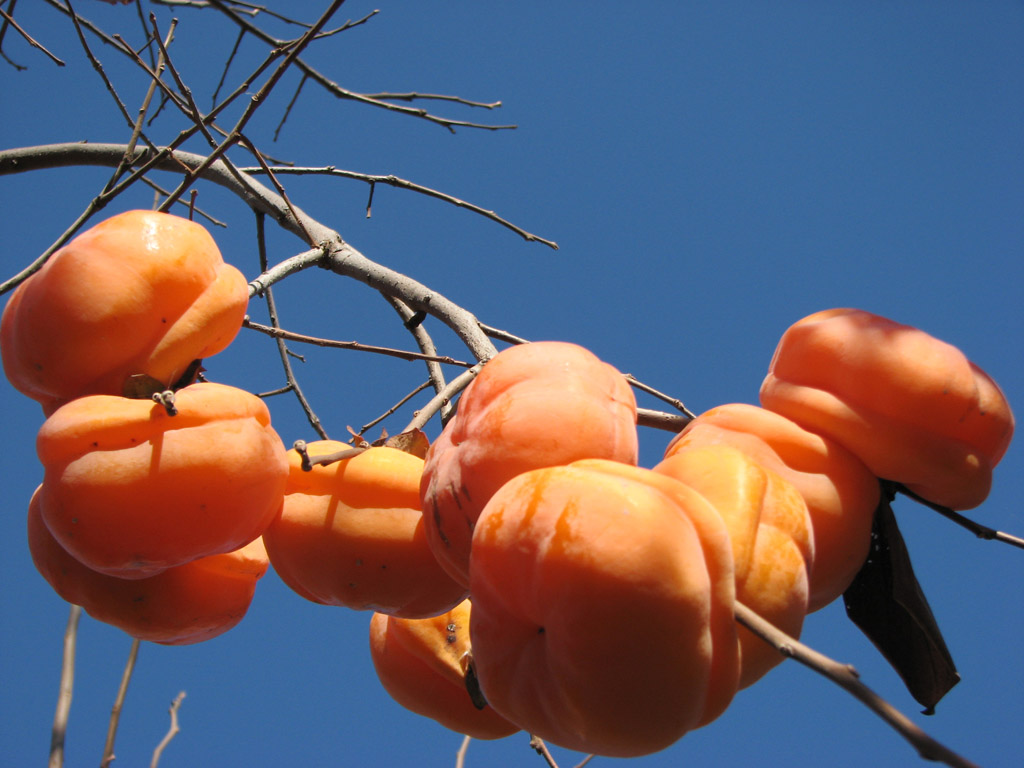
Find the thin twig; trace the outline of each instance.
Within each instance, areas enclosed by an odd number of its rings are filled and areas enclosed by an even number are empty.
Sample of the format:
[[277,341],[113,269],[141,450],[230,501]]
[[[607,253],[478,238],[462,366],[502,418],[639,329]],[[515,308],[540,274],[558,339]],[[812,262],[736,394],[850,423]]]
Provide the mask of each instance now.
[[692,420],[689,416],[682,414],[672,414],[645,408],[637,408],[637,425],[676,433],[680,432]]
[[[386,294],[382,294],[403,320],[403,325],[413,336],[423,354],[434,356],[437,352],[433,339],[423,326],[424,312],[414,312],[406,304],[396,297]],[[426,365],[429,381],[436,392],[440,392],[446,385],[445,374],[438,361],[431,361],[427,360]],[[441,411],[442,419],[447,420],[450,415],[450,405],[443,405]]]
[[100,768],[107,768],[115,758],[114,751],[114,746],[120,717],[130,681],[134,670],[138,654],[140,642],[137,638],[133,638],[128,656],[116,698],[112,708],[104,750]]
[[[10,24],[6,19],[0,26],[0,55],[17,71],[25,71],[27,67],[19,64],[9,57],[3,49],[3,43]],[[17,0],[10,0],[8,7],[8,13],[13,15]]]
[[255,322],[246,316],[243,322],[243,326],[274,338],[305,343],[322,347],[344,349],[375,353],[412,361],[422,360],[430,362],[443,363],[468,368],[474,364],[455,359],[447,356],[429,355],[422,353],[366,344],[354,341],[333,340],[315,337],[285,330],[279,327],[269,326]]
[[464,768],[465,763],[465,759],[469,745],[472,740],[470,736],[465,735],[456,754],[455,768]]
[[924,505],[976,535],[979,538],[987,540],[996,540],[1024,549],[1024,538],[1000,531],[981,524],[951,509],[927,500],[901,484],[883,481],[893,486],[895,490]]
[[365,434],[367,431],[395,413],[400,408],[418,394],[431,386],[431,381],[429,380],[422,383],[382,414],[361,427],[358,431],[359,436]]
[[630,373],[623,374],[631,386],[655,397],[671,405],[688,417],[688,421],[696,418],[695,414],[688,409],[682,401],[664,393],[640,381]]
[[178,720],[178,712],[182,702],[185,697],[185,691],[181,691],[172,702],[169,708],[170,720],[170,725],[168,731],[154,750],[153,756],[150,764],[150,768],[157,768],[160,759],[164,750],[170,742],[180,731]]
[[77,639],[77,632],[82,608],[71,604],[63,641],[62,664],[58,700],[52,728],[48,768],[62,768],[63,764],[66,729],[72,700],[75,669],[75,658]]
[[557,764],[547,747],[544,741],[535,735],[531,735],[529,744],[531,748],[544,758],[550,768],[558,768]]
[[325,175],[358,180],[373,185],[378,183],[414,192],[446,202],[450,204],[476,213],[514,232],[528,242],[539,242],[555,250],[559,250],[556,242],[533,234],[521,228],[498,215],[493,211],[442,192],[393,175],[377,175],[360,173],[339,169],[333,166],[317,167],[298,167],[290,166],[266,168],[248,167],[238,169],[247,174],[271,173],[294,175]]
[[838,662],[801,643],[772,625],[742,603],[735,602],[735,620],[759,637],[785,656],[796,660],[844,689],[864,704],[895,730],[916,749],[922,758],[958,768],[979,768],[974,764],[935,740],[921,729],[902,713],[861,682],[855,667]]
[[[345,89],[309,65],[302,58],[297,58],[295,64],[301,71],[324,88],[329,93],[340,99],[347,99],[420,118],[442,126],[454,133],[456,127],[474,128],[493,131],[515,129],[516,125],[493,125],[443,118],[432,114],[425,110],[393,104]],[[239,16],[227,3],[220,0],[207,0],[212,6],[230,18],[234,23],[265,43],[276,48],[281,46],[284,42],[274,38],[252,22]],[[372,14],[350,25],[365,22]]]
[[426,424],[444,405],[448,403],[472,381],[483,367],[484,363],[482,362],[473,366],[466,371],[450,381],[442,391],[437,393],[423,408],[419,410],[402,431],[407,432],[416,429],[422,429]]
[[380,100],[398,100],[410,102],[418,100],[436,100],[452,102],[467,106],[492,110],[502,107],[502,101],[490,102],[475,101],[452,95],[412,92],[400,93],[382,92],[374,94],[363,94],[368,98]]
[[[328,439],[328,435],[316,413],[305,396],[296,377],[289,358],[288,349],[285,340],[281,335],[271,334],[275,336],[276,342],[288,385],[294,393],[315,432],[323,439]],[[256,211],[257,240],[261,270],[266,272],[267,262],[264,221],[265,223],[265,214]],[[271,330],[280,330],[279,319],[271,288],[267,288],[263,293],[271,323]]]
[[[8,25],[13,28],[32,46],[40,50],[56,64],[63,67],[66,63],[52,53],[24,30],[14,19],[8,12],[0,8],[0,15],[5,19],[5,26]],[[24,69],[24,67],[19,68]]]

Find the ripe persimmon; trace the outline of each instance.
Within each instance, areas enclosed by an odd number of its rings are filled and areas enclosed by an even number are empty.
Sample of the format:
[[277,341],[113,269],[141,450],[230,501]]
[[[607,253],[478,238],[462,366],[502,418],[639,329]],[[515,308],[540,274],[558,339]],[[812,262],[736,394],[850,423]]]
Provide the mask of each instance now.
[[734,403],[715,407],[697,416],[671,441],[664,454],[666,460],[678,452],[700,446],[725,445],[734,447],[794,485],[805,501],[810,516],[814,547],[814,562],[810,572],[809,611],[815,611],[830,603],[844,592],[864,563],[870,546],[872,521],[881,495],[878,480],[857,457],[834,440],[810,431],[774,412],[749,404]]
[[135,638],[170,645],[192,644],[216,637],[237,625],[249,609],[257,582],[267,569],[268,559],[260,537],[236,551],[201,558],[142,579],[121,579],[91,570],[70,555],[51,534],[43,521],[38,500],[40,493],[38,488],[29,505],[28,536],[30,552],[37,569],[61,598],[85,609],[93,618],[121,629]]
[[[288,451],[289,472],[282,509],[263,534],[274,571],[296,592],[312,601],[412,618],[435,616],[452,608],[466,598],[466,589],[452,580],[436,561],[428,545],[419,504],[419,483],[424,460],[392,447],[378,446],[325,466],[316,464],[311,471],[303,471],[298,452]],[[308,443],[307,449],[311,455],[331,454],[349,446],[327,440]]]
[[900,483],[929,501],[954,509],[969,509],[982,503],[990,489],[992,471],[1005,452],[1013,434],[1014,418],[1006,399],[995,382],[957,348],[913,327],[857,309],[832,309],[809,315],[788,328],[781,338],[760,391],[761,405],[790,418],[805,428],[830,437],[857,455],[877,477]]
[[[732,546],[736,583],[736,599],[792,637],[799,638],[807,608],[809,584],[808,575],[814,561],[811,523],[806,504],[797,489],[779,475],[765,468],[737,449],[722,444],[679,450],[654,468],[698,491],[713,505],[726,524]],[[739,627],[739,636],[742,668],[739,687],[747,687],[785,659],[782,655],[744,627]]]
[[632,391],[621,373],[578,345],[560,342],[535,342],[507,348],[489,361],[459,399],[458,411],[429,450],[421,485],[422,507],[426,516],[428,540],[436,557],[448,573],[460,583],[467,584],[469,551],[475,521],[490,496],[508,480],[527,470],[560,465],[584,458],[601,458],[633,464],[637,462],[636,405]]
[[118,214],[83,232],[53,254],[43,267],[14,290],[0,320],[0,350],[6,375],[16,389],[41,403],[47,415],[63,403],[86,394],[124,395],[127,379],[142,373],[169,387],[185,373],[193,361],[222,351],[238,334],[248,303],[248,285],[240,271],[224,262],[212,236],[199,224],[170,214],[138,210]]
[[171,416],[164,406],[150,401],[98,394],[76,399],[56,410],[43,425],[37,437],[37,452],[46,472],[38,501],[48,529],[71,555],[93,570],[123,578],[140,578],[201,557],[233,551],[259,537],[281,507],[288,468],[284,446],[271,425],[269,412],[262,400],[243,390],[221,384],[199,383],[176,392],[177,415]]
[[467,686],[467,672],[470,658],[469,623],[471,612],[470,600],[465,600],[451,610],[436,617],[421,619],[405,619],[374,612],[370,624],[370,651],[375,670],[385,690],[400,704],[411,711],[433,719],[450,729],[477,739],[499,739],[517,732],[519,728],[500,716],[489,706],[476,706]]
[[690,730],[711,721],[729,705],[739,680],[739,656],[734,611],[735,585],[731,547],[725,523],[703,495],[668,476],[621,463],[602,460],[583,460],[569,465],[528,471],[512,479],[492,496],[476,522],[470,562],[471,611],[470,632],[477,677],[487,702],[500,714],[527,731],[568,749],[622,757],[651,753],[667,747]]

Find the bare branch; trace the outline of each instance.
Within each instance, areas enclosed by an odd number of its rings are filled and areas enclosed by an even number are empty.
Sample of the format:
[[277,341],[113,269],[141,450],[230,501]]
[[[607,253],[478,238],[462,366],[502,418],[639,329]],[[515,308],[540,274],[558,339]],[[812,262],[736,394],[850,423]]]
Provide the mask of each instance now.
[[958,768],[979,768],[975,764],[954,752],[932,738],[898,710],[861,682],[855,669],[850,665],[840,663],[810,648],[777,628],[738,601],[735,605],[736,621],[773,647],[783,655],[793,659],[822,675],[854,696],[894,729],[917,750],[922,758]]
[[[420,118],[442,126],[454,133],[456,127],[475,128],[487,130],[509,130],[517,127],[513,125],[492,125],[455,120],[436,116],[425,110],[397,105],[345,89],[309,65],[299,57],[295,63],[302,72],[320,85],[337,98],[350,100]],[[238,15],[229,3],[218,0],[208,0],[210,5],[223,13],[240,27],[270,46],[280,47],[283,43],[270,35],[252,22]]]
[[529,242],[539,242],[557,251],[557,243],[528,232],[496,214],[493,210],[489,210],[439,191],[392,175],[372,175],[343,170],[330,166],[317,168],[293,167],[255,168],[250,167],[238,169],[248,174],[269,173],[296,175],[327,175],[358,180],[373,185],[378,183],[419,193],[471,211],[491,220],[511,230]]
[[163,752],[175,735],[180,732],[178,720],[178,712],[186,693],[182,690],[175,698],[169,708],[170,719],[171,719],[169,730],[154,750],[153,756],[150,764],[150,768],[157,768],[158,764]]
[[446,405],[472,381],[483,367],[484,363],[482,362],[475,365],[449,382],[443,390],[439,392],[421,409],[417,412],[412,420],[403,428],[402,432],[407,432],[416,429],[422,429],[441,408]]
[[253,321],[247,316],[243,322],[243,327],[262,333],[276,339],[295,341],[322,347],[344,349],[374,353],[406,360],[420,360],[429,362],[449,364],[467,368],[473,365],[447,356],[433,355],[366,344],[354,341],[347,341],[319,338],[285,330],[279,327],[268,326]]
[[935,511],[950,520],[973,533],[979,538],[987,540],[996,540],[1024,549],[1024,538],[1000,531],[981,524],[947,507],[941,506],[922,497],[901,484],[893,483],[889,481],[882,481],[894,487],[896,491],[903,494]]
[[140,642],[137,638],[132,638],[130,649],[116,698],[112,708],[104,750],[100,768],[108,768],[115,758],[114,747],[120,716],[137,659]]
[[75,668],[75,659],[77,639],[77,632],[82,610],[80,606],[71,604],[63,642],[62,667],[59,688],[59,695],[52,728],[48,768],[62,768],[63,764],[66,729],[72,700]]
[[[289,389],[294,393],[314,430],[322,439],[328,439],[327,433],[315,412],[305,396],[294,373],[289,357],[287,345],[281,335],[274,334]],[[256,212],[257,240],[261,269],[265,271],[267,264],[265,236],[265,214],[261,212]],[[271,330],[280,331],[280,325],[275,302],[273,296],[272,289],[268,288],[263,292],[272,326]]]
[[412,92],[402,93],[383,92],[374,94],[363,94],[368,98],[379,100],[396,100],[412,102],[418,100],[437,100],[446,101],[477,108],[494,109],[502,107],[502,101],[490,102],[484,102],[474,101],[451,95]]
[[695,418],[695,414],[688,409],[682,401],[666,394],[640,381],[630,373],[625,373],[624,375],[630,385],[667,403],[683,413],[687,418],[686,423]]
[[[0,15],[4,20],[4,30],[8,25],[16,30],[31,46],[36,48],[41,51],[57,65],[63,67],[65,63],[37,41],[22,28],[7,11],[0,7]],[[9,62],[18,69],[24,69],[26,68]]]
[[[414,310],[423,311],[438,318],[456,333],[477,360],[484,360],[496,354],[496,348],[482,331],[478,320],[472,313],[415,280],[371,260],[341,238],[338,233],[296,208],[290,211],[279,195],[248,176],[237,179],[222,161],[209,162],[205,156],[165,148],[154,154],[145,148],[137,148],[134,160],[166,170],[177,170],[181,164],[197,171],[205,178],[233,192],[255,210],[263,212],[275,219],[281,227],[323,250],[322,265],[338,274],[353,278],[389,295],[397,297]],[[83,165],[109,166],[120,161],[125,151],[124,144],[94,144],[72,143],[0,151],[0,175],[49,168]],[[0,294],[9,290],[26,277],[27,269],[0,285]]]

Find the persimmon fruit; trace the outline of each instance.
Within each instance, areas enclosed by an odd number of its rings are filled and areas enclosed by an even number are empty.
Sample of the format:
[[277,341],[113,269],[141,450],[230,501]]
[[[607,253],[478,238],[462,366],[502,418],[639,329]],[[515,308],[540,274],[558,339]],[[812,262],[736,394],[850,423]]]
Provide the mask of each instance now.
[[469,553],[475,521],[489,498],[508,480],[528,470],[566,464],[579,459],[598,458],[633,464],[637,463],[636,405],[634,395],[621,373],[579,345],[561,342],[534,342],[505,349],[489,361],[459,399],[457,412],[428,451],[421,486],[421,495],[429,542],[435,555],[454,580],[467,584]]
[[[419,501],[419,483],[424,461],[416,456],[391,447],[377,446],[325,466],[316,464],[311,471],[303,471],[298,452],[288,451],[289,471],[282,508],[263,534],[273,568],[287,585],[302,596],[319,603],[380,612],[408,618],[423,618],[444,613],[466,598],[466,589],[452,580],[436,561],[428,545]],[[311,455],[332,454],[349,446],[328,440],[309,443],[306,448]]]
[[880,487],[877,478],[856,456],[834,440],[810,431],[779,414],[750,404],[732,403],[713,408],[697,416],[669,443],[664,455],[666,461],[677,453],[697,447],[722,445],[736,448],[769,470],[778,474],[796,487],[807,505],[813,538],[814,562],[810,569],[808,611],[815,611],[832,602],[844,592],[864,563],[870,546],[872,521],[880,498]]
[[70,603],[82,606],[93,618],[121,629],[135,638],[170,645],[184,645],[205,641],[224,633],[238,624],[249,609],[257,583],[269,565],[261,538],[256,539],[235,551],[201,558],[142,579],[121,579],[91,570],[66,551],[48,530],[42,518],[38,488],[29,505],[28,532],[29,549],[36,568],[60,597]]
[[73,238],[12,293],[0,321],[0,348],[5,374],[16,389],[41,403],[47,415],[70,399],[91,394],[122,395],[131,376],[146,375],[169,387],[185,373],[194,360],[210,356],[226,348],[241,328],[248,301],[248,283],[237,268],[225,263],[212,237],[201,225],[173,215],[135,209],[112,217]]
[[383,687],[400,704],[411,711],[433,719],[450,729],[477,739],[499,739],[517,732],[520,728],[501,717],[489,705],[478,707],[470,694],[466,679],[470,656],[469,627],[471,605],[467,599],[444,614],[426,619],[406,619],[375,612],[370,621],[370,651],[375,670]]
[[1007,400],[995,382],[957,348],[918,329],[862,310],[841,308],[814,313],[790,326],[780,339],[760,391],[761,405],[836,441],[858,456],[877,477],[900,483],[931,502],[957,510],[974,508],[986,498],[991,486],[992,471],[1006,451],[1014,430],[1014,418]]
[[[799,638],[807,609],[809,585],[808,574],[814,561],[813,539],[807,506],[797,488],[776,473],[764,468],[738,449],[721,444],[678,451],[653,469],[680,481],[697,491],[712,504],[725,523],[732,547],[736,584],[736,599],[792,637]],[[780,653],[744,627],[738,627],[742,668],[739,686],[744,689],[785,659]]]
[[288,468],[284,446],[271,425],[269,411],[259,398],[242,390],[221,384],[199,383],[176,392],[177,415],[171,416],[163,405],[149,401],[98,394],[76,399],[56,410],[43,425],[37,437],[37,452],[45,471],[39,501],[42,516],[49,530],[69,553],[91,569],[120,578],[141,578],[198,558],[233,551],[258,538],[281,508]]
[[729,705],[739,680],[739,658],[734,611],[735,586],[731,548],[726,525],[705,497],[677,480],[653,471],[605,460],[583,460],[569,465],[528,471],[507,482],[489,500],[475,525],[470,562],[471,613],[470,632],[476,671],[485,698],[497,712],[530,733],[569,749],[621,757],[651,753],[667,747],[689,731],[712,720]]

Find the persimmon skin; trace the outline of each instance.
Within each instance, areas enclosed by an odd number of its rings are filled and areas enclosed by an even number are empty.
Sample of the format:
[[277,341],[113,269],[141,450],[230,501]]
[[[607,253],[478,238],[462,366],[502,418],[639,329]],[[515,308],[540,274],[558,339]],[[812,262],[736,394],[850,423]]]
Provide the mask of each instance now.
[[[736,583],[736,599],[792,637],[799,638],[807,608],[809,585],[808,573],[814,561],[813,539],[807,506],[797,488],[777,474],[764,468],[738,449],[721,444],[678,451],[653,469],[680,481],[697,491],[713,505],[726,524],[732,546]],[[744,627],[738,627],[742,669],[739,688],[748,687],[785,659],[782,655]]]
[[[315,602],[417,619],[442,614],[465,600],[467,589],[451,580],[436,561],[428,545],[419,504],[419,482],[424,460],[395,448],[379,446],[334,463],[303,472],[297,451],[288,451],[289,473],[282,510],[263,534],[274,570],[295,592]],[[312,456],[334,453],[350,446],[328,439],[307,444],[307,449]]]
[[491,498],[481,514],[474,533],[470,575],[473,604],[470,631],[477,676],[486,699],[497,712],[529,732],[568,749],[620,757],[636,756],[659,751],[724,711],[735,692],[739,675],[739,658],[733,610],[735,590],[731,548],[724,523],[706,499],[678,481],[651,471],[605,460],[584,460],[570,465],[529,471],[510,480]]
[[231,629],[241,621],[250,606],[257,583],[268,567],[266,552],[259,537],[236,551],[202,558],[142,579],[121,579],[91,570],[71,556],[50,533],[42,519],[36,490],[29,505],[28,524],[29,549],[36,568],[60,597],[70,603],[82,606],[93,618],[119,628],[137,639],[170,645],[193,644],[211,639]]
[[248,284],[240,271],[224,262],[211,236],[201,225],[170,214],[137,210],[116,215],[83,232],[52,255],[46,264],[13,292],[0,321],[0,350],[6,375],[16,389],[41,403],[47,416],[68,400],[90,394],[122,395],[127,377],[145,373],[169,387],[184,373],[193,360],[208,357],[226,348],[240,330],[248,302]]
[[663,456],[666,460],[678,452],[702,446],[726,445],[737,448],[767,469],[778,474],[797,488],[807,505],[813,536],[814,561],[810,571],[808,611],[813,612],[829,604],[844,592],[864,563],[870,546],[872,521],[881,495],[878,479],[857,457],[834,440],[810,431],[781,415],[755,405],[732,403],[713,408],[697,416],[669,444]]
[[900,483],[929,501],[957,510],[975,508],[988,496],[993,469],[1004,455],[1014,431],[1014,418],[1006,398],[992,379],[955,347],[933,337],[923,331],[862,310],[834,309],[811,314],[788,328],[780,340],[759,393],[762,405],[835,440],[857,455],[878,477]]
[[377,612],[373,614],[370,624],[370,646],[372,662],[383,687],[399,704],[413,712],[434,719],[446,728],[478,739],[491,740],[503,738],[519,731],[519,727],[501,717],[489,705],[479,710],[473,703],[466,685],[466,669],[468,665],[470,602],[465,600],[450,611],[436,617],[421,619],[404,619]]
[[460,398],[457,413],[428,451],[421,486],[422,507],[427,521],[428,540],[438,560],[455,581],[467,585],[469,553],[475,521],[489,498],[509,479],[528,470],[566,464],[579,459],[594,458],[637,464],[636,399],[621,373],[579,345],[561,342],[534,342],[505,349],[487,363]]
[[238,388],[202,382],[176,392],[177,415],[171,417],[163,406],[151,401],[100,395],[79,398],[61,407],[44,423],[37,437],[37,452],[45,470],[39,502],[44,522],[59,542],[74,557],[93,570],[122,578],[142,578],[198,558],[234,551],[260,536],[281,507],[288,470],[284,446],[271,425],[269,412],[262,400]]

